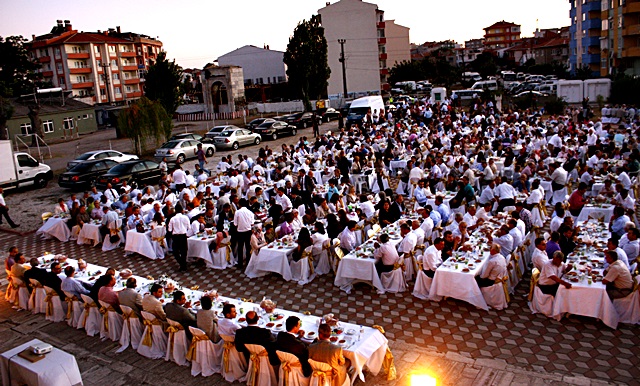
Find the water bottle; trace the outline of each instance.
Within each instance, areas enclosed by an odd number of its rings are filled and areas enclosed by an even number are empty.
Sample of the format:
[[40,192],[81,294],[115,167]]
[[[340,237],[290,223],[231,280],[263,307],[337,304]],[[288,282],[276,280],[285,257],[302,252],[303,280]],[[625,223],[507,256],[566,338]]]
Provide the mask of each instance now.
[[364,328],[361,324],[358,338],[358,340],[359,342],[362,338],[364,334]]

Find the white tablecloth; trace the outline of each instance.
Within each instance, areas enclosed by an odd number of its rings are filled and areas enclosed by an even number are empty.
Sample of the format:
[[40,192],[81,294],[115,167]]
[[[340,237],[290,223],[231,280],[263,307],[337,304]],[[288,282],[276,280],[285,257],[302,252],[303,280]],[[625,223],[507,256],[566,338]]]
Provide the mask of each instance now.
[[553,317],[559,321],[567,313],[592,317],[602,320],[604,324],[614,329],[617,329],[618,319],[618,315],[606,291],[606,286],[599,282],[595,282],[589,285],[587,280],[585,279],[577,283],[572,283],[572,289],[567,289],[562,285],[560,285],[555,297],[553,307]]
[[[458,269],[455,268],[456,264],[452,261],[448,260],[436,270],[432,283],[430,291],[430,298],[436,300],[440,297],[449,297],[465,301],[479,308],[488,310],[488,307],[481,291],[475,279],[475,275],[481,271],[489,256],[488,252],[485,252],[480,256],[481,262],[477,262],[473,258],[469,262],[474,264],[474,267],[469,269],[469,272],[462,272],[462,269],[468,267],[463,263],[457,263]],[[471,254],[468,256],[479,256]]]
[[269,248],[265,247],[261,248],[259,254],[252,257],[247,266],[245,273],[248,277],[253,278],[264,276],[271,272],[279,273],[286,281],[292,281],[292,276],[290,266],[290,257],[297,245],[295,244],[289,247],[278,248],[278,247]]
[[61,241],[65,242],[69,240],[70,235],[70,231],[67,225],[67,218],[64,219],[55,217],[50,217],[45,223],[44,225],[37,230],[36,234],[41,236],[44,238],[55,238]]
[[188,238],[188,250],[187,257],[194,257],[205,260],[208,266],[212,267],[213,263],[209,247],[215,240],[215,235],[212,237],[206,237],[206,240],[202,240],[202,237],[193,236]]
[[604,204],[603,203],[602,207],[598,207],[591,205],[585,205],[579,215],[577,221],[588,221],[590,214],[594,218],[598,218],[603,217],[605,224],[609,222],[613,214],[614,205]]
[[92,242],[94,246],[102,242],[102,236],[100,233],[100,224],[85,223],[79,233],[77,243],[80,245]]
[[407,164],[407,160],[393,160],[391,161],[390,162],[389,167],[393,173],[398,174],[399,171],[405,168]]
[[33,345],[43,343],[42,341],[35,339],[1,354],[1,360],[2,384],[6,386],[27,384],[31,386],[45,386],[49,385],[53,386],[82,385],[82,378],[75,357],[65,352],[54,347],[51,353],[46,354],[45,358],[37,362],[33,363],[18,356],[19,353]]
[[142,255],[151,259],[155,259],[157,258],[155,250],[152,244],[151,231],[149,230],[144,233],[140,233],[135,229],[131,229],[126,234],[126,243],[124,248],[125,252],[134,252]]

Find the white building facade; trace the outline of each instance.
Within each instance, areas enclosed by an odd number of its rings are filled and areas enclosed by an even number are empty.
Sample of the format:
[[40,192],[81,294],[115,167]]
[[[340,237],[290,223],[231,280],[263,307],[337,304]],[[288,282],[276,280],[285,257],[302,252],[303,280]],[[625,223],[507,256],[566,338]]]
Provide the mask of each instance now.
[[270,84],[283,83],[287,81],[286,72],[286,66],[283,61],[284,52],[272,50],[265,48],[261,48],[250,45],[246,45],[219,57],[217,61],[220,66],[237,66],[242,67],[244,76],[244,83],[249,86],[251,85]]

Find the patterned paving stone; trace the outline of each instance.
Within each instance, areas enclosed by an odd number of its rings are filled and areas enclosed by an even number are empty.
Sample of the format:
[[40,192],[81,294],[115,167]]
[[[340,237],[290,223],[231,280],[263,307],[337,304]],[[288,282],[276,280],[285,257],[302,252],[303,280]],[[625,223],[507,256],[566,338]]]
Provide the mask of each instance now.
[[156,277],[165,273],[187,286],[198,285],[203,289],[215,288],[226,296],[259,299],[268,295],[281,306],[298,311],[308,311],[318,316],[331,312],[336,313],[341,319],[363,324],[380,324],[385,328],[388,337],[397,344],[403,342],[428,347],[440,353],[452,352],[475,359],[503,359],[506,364],[522,370],[542,369],[570,376],[580,376],[627,384],[637,383],[640,378],[640,340],[639,327],[620,325],[618,330],[612,330],[594,319],[574,316],[557,321],[530,313],[526,299],[529,283],[527,278],[518,286],[508,309],[501,311],[483,311],[463,302],[451,299],[435,302],[414,299],[409,293],[377,295],[368,285],[357,285],[349,296],[333,285],[333,275],[319,277],[304,287],[284,281],[275,274],[251,280],[233,268],[222,271],[208,269],[202,266],[192,266],[187,273],[176,273],[177,265],[171,256],[161,260],[152,260],[139,256],[125,256],[122,250],[105,253],[98,248],[78,245],[72,242],[62,243],[56,240],[41,240],[33,234],[23,237],[0,232],[0,250],[5,251],[14,244],[29,257],[41,256],[45,251],[65,254],[73,258],[83,258],[89,262],[119,269],[129,268],[139,275]]

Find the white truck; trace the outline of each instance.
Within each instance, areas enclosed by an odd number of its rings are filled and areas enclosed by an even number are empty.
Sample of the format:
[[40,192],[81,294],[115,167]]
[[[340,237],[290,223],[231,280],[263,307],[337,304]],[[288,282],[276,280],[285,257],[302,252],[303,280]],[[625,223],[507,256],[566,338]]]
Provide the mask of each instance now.
[[557,86],[557,96],[563,99],[570,104],[574,104],[581,103],[583,99],[583,82],[580,80],[559,80]]
[[32,186],[39,188],[45,187],[49,181],[53,179],[53,173],[50,166],[40,163],[29,154],[24,152],[14,152],[10,140],[2,140],[0,143],[0,187],[5,189]]

